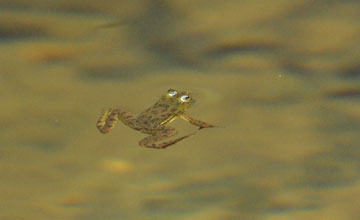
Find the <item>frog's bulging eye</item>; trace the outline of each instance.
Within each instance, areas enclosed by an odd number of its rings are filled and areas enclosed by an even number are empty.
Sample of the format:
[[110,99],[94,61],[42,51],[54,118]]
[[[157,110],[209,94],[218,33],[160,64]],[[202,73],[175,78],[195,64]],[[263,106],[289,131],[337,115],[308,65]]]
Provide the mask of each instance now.
[[168,91],[168,95],[172,97],[176,95],[177,93],[178,92],[172,89],[169,89]]
[[180,100],[183,102],[189,102],[190,99],[189,95],[184,95],[180,97]]

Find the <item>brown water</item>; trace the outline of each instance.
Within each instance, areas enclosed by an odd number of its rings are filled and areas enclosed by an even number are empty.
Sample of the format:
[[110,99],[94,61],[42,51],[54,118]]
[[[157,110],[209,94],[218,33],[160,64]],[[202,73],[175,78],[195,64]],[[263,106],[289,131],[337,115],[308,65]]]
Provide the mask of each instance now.
[[[0,0],[0,92],[1,102],[0,121],[0,220],[74,219],[78,220],[157,219],[213,220],[244,219],[262,219],[266,220],[303,219],[349,220],[359,218],[360,190],[360,83],[360,4],[356,1],[288,1],[282,0],[230,1],[176,1],[156,0],[90,1]],[[102,135],[96,129],[95,124],[103,108],[116,107],[139,113],[154,102],[170,88],[192,91],[197,102],[188,111],[192,117],[226,127],[202,130],[196,135],[165,150],[139,148],[138,143],[145,135],[130,129],[119,123],[110,134]],[[172,124],[182,135],[195,131],[195,127],[178,119]]]

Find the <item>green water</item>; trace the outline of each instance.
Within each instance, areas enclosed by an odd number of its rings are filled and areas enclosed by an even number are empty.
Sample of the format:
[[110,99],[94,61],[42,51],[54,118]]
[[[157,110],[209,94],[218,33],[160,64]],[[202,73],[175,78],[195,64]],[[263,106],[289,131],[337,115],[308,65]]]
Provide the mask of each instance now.
[[[130,219],[149,220],[230,220],[234,219],[265,220],[305,219],[350,220],[359,218],[360,190],[360,100],[360,30],[359,3],[355,1],[288,1],[282,0],[230,1],[165,1],[126,0],[118,1],[44,1],[11,1],[1,0],[0,5],[0,200],[0,220],[39,220],[43,219],[106,220]],[[200,130],[197,134],[164,150],[142,148],[137,144],[145,135],[119,123],[109,134],[103,135],[94,127],[103,108],[116,107],[138,113],[151,105],[170,88],[191,91],[197,102],[188,111],[192,117],[224,127]],[[195,127],[179,119],[171,124],[183,135],[196,131]]]

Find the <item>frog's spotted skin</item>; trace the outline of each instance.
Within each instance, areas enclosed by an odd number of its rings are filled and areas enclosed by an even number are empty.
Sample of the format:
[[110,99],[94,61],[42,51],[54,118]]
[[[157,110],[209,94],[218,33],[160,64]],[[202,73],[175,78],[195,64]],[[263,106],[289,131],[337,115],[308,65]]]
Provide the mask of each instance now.
[[199,127],[199,129],[206,128],[210,128],[215,126],[192,118],[185,114],[192,102],[192,94],[189,92],[181,92],[171,89],[152,106],[144,111],[138,116],[132,113],[123,111],[119,109],[109,109],[108,111],[104,111],[96,124],[99,131],[105,134],[112,130],[118,120],[122,121],[126,125],[134,129],[150,135],[139,142],[140,146],[152,148],[163,149],[176,143],[194,134],[186,135],[172,140],[160,142],[161,141],[172,136],[176,135],[177,131],[173,128],[167,125],[168,124],[178,117],[180,117],[192,124]]
[[173,128],[169,126],[167,126],[163,129],[152,134],[152,135],[145,138],[140,141],[139,144],[140,146],[152,148],[161,148],[161,149],[165,148],[182,140],[192,135],[192,134],[187,135],[179,138],[167,141],[166,141],[156,144],[155,143],[177,134],[177,131]]
[[121,120],[124,124],[134,129],[139,130],[136,126],[137,124],[137,119],[135,114],[129,112],[121,111],[118,109],[109,109],[108,111],[104,111],[97,122],[96,126],[101,133],[108,133],[115,125],[117,121],[117,119]]

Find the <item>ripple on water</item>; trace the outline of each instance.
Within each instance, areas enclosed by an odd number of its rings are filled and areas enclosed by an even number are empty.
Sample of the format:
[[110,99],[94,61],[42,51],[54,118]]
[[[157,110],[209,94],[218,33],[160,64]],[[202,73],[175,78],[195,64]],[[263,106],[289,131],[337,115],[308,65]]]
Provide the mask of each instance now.
[[328,91],[326,94],[326,96],[333,98],[360,98],[360,87],[358,88],[344,88]]
[[357,64],[353,65],[343,68],[342,72],[341,70],[340,76],[346,78],[355,78],[360,77],[360,64]]
[[49,36],[46,29],[43,27],[39,25],[30,23],[9,21],[9,22],[0,21],[0,40],[21,40],[35,38],[40,38],[47,37]]

